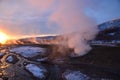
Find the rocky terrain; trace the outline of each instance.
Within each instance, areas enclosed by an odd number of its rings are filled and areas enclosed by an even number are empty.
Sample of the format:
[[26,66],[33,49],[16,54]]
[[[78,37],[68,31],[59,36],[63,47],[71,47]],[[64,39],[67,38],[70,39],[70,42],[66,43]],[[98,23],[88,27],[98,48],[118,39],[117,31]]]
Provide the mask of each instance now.
[[120,28],[120,19],[116,19],[118,20],[113,20],[102,24],[98,26],[99,30],[99,32],[95,39],[89,42],[92,48],[92,50],[88,52],[88,54],[81,56],[76,57],[70,56],[70,54],[74,54],[74,50],[62,45],[61,46],[62,42],[61,41],[65,39],[61,36],[51,36],[43,37],[27,38],[16,40],[12,40],[7,42],[7,44],[3,45],[0,46],[0,80],[119,80],[120,78]]

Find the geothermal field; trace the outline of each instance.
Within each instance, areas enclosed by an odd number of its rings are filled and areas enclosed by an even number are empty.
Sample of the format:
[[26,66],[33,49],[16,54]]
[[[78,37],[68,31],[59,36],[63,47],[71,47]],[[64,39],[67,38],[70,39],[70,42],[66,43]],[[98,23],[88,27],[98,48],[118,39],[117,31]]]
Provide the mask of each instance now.
[[[68,40],[72,38],[72,34],[66,37],[66,35],[46,36],[42,37],[33,37],[25,38],[14,40],[10,40],[5,43],[7,44],[1,44],[0,47],[0,80],[119,80],[120,78],[120,19],[117,19],[98,25],[98,33],[94,39],[86,42],[85,41],[86,45],[90,45],[86,48],[84,45],[79,48],[81,51],[79,52],[83,52],[82,54],[76,53],[80,51],[74,48],[76,47],[73,47],[69,46]],[[71,42],[76,42],[75,38],[74,41]]]

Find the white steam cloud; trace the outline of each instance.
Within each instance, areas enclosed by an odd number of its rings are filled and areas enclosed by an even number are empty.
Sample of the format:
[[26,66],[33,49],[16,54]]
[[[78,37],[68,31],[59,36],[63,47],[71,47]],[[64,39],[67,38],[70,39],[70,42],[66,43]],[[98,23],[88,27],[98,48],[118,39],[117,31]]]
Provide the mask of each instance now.
[[57,24],[61,26],[61,32],[64,32],[62,33],[67,34],[68,40],[68,45],[70,48],[74,48],[75,53],[77,53],[77,55],[83,55],[87,53],[91,48],[88,44],[87,42],[90,40],[92,40],[95,36],[97,32],[97,28],[96,24],[97,26],[95,19],[92,18],[87,16],[84,11],[87,6],[86,4],[85,6],[86,1],[84,0],[78,1],[80,0],[69,0],[69,2],[64,0],[64,1],[59,2],[60,4],[60,6],[59,6],[57,11],[53,14],[50,17],[50,21],[54,22],[55,23],[59,23]]

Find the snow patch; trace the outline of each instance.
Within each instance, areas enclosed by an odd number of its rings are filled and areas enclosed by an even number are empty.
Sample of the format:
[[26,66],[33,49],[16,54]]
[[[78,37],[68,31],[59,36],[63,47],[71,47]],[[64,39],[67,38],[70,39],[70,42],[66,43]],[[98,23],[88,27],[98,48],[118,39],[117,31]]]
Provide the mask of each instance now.
[[40,62],[43,61],[47,61],[48,59],[48,57],[43,57],[45,58],[43,58],[35,60]]
[[13,56],[8,56],[6,60],[9,62],[12,62],[14,60]]
[[98,27],[100,31],[102,31],[106,29],[113,28],[120,27],[120,19],[115,19],[117,20],[112,20],[99,25],[99,27]]
[[120,40],[112,40],[108,41],[102,40],[94,40],[90,42],[90,45],[93,45],[104,46],[117,47],[118,45],[119,43],[120,45]]
[[38,66],[34,64],[29,64],[25,66],[26,70],[27,70],[31,73],[34,75],[32,76],[34,76],[41,79],[45,78],[45,73],[48,71],[42,66]]
[[63,75],[63,76],[65,79],[66,80],[89,80],[90,78],[86,75],[82,73],[79,71],[71,71],[70,70],[66,71]]
[[45,48],[36,47],[28,46],[20,46],[22,47],[18,47],[10,49],[10,52],[15,52],[13,53],[19,54],[25,57],[33,57],[40,54],[43,55],[41,54],[45,54],[46,50]]

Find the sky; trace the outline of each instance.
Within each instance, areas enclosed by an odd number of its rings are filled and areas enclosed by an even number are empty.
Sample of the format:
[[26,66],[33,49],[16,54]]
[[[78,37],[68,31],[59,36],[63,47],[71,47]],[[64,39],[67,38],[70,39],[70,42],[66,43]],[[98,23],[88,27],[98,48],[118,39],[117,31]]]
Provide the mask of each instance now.
[[[68,33],[76,31],[77,28],[81,29],[80,26],[86,26],[88,27],[89,24],[97,25],[106,21],[112,20],[113,19],[120,18],[120,0],[0,0],[0,31],[2,31],[10,35],[15,36],[31,35],[48,34],[61,34],[66,32]],[[86,25],[87,23],[88,25]]]

